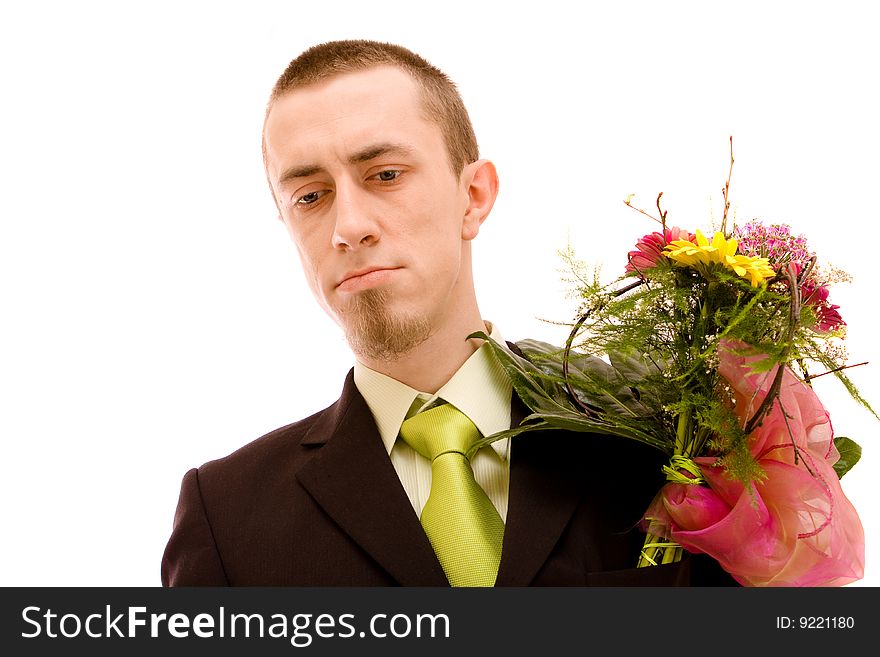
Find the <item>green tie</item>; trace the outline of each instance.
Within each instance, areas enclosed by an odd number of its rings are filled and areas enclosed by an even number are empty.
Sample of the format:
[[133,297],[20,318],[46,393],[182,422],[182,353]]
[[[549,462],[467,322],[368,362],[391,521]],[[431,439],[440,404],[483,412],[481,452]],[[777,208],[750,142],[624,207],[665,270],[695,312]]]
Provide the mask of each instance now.
[[451,586],[494,586],[500,561],[504,524],[499,514],[485,492],[476,481],[469,461],[474,443],[482,435],[469,418],[449,403],[444,403],[406,419],[400,428],[400,437],[417,452],[432,462],[432,482],[429,496],[421,515],[421,522]]

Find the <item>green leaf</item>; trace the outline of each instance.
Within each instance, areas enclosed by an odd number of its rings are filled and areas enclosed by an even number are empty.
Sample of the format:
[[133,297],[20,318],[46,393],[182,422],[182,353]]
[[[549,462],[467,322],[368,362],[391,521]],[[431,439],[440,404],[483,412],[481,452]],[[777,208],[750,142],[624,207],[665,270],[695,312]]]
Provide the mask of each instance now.
[[572,406],[564,403],[564,397],[561,393],[549,394],[547,387],[548,383],[541,384],[545,380],[540,370],[527,360],[509,351],[500,345],[483,332],[476,332],[468,336],[468,339],[478,338],[487,341],[493,353],[502,365],[510,378],[515,391],[528,408],[537,413],[575,412]]
[[[609,413],[619,413],[637,417],[644,417],[652,414],[640,400],[635,389],[630,386],[625,375],[599,357],[571,351],[569,359],[568,378],[573,390],[580,402],[586,406]],[[564,406],[574,408],[568,396],[565,385],[565,374],[563,366],[564,349],[547,343],[531,339],[527,339],[516,343],[532,364],[538,368],[556,384],[565,401],[559,401]]]
[[[654,389],[653,382],[662,379],[662,370],[659,365],[647,357],[639,355],[634,351],[625,352],[617,350],[609,352],[608,357],[622,385],[633,386],[629,389],[637,391],[639,400],[643,406],[649,408],[655,413],[659,412],[662,407],[662,402]],[[657,359],[663,361],[658,354]]]
[[482,331],[468,335],[468,339],[478,338],[486,341],[510,378],[515,392],[523,402],[532,412],[518,427],[484,438],[480,445],[527,431],[555,429],[616,435],[633,439],[650,445],[668,453],[668,444],[656,436],[629,425],[609,421],[608,416],[594,417],[586,414],[573,403],[555,379],[550,377],[529,360],[512,353],[500,345]]
[[862,450],[859,444],[846,437],[834,437],[834,443],[840,454],[840,458],[833,466],[840,480],[860,459]]
[[639,356],[634,352],[625,353],[621,351],[613,351],[608,354],[610,360],[615,370],[622,374],[625,379],[634,383],[638,382],[649,376],[660,374],[661,370],[653,363],[646,358]]

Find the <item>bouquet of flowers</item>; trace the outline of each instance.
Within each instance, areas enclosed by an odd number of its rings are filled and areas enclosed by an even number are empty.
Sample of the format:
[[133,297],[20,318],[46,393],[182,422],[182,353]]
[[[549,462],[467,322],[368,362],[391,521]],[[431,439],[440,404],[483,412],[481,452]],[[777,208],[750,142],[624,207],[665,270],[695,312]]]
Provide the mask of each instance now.
[[657,222],[659,229],[638,239],[622,275],[609,285],[601,285],[597,272],[589,276],[570,248],[562,254],[571,269],[581,307],[564,349],[530,339],[517,343],[526,359],[510,353],[481,332],[471,336],[487,339],[513,381],[515,391],[532,412],[517,428],[485,438],[486,443],[527,431],[558,428],[615,435],[640,441],[668,454],[667,481],[644,514],[641,525],[646,535],[638,567],[680,560],[683,550],[710,555],[741,584],[751,586],[841,586],[864,576],[864,535],[859,516],[841,488],[840,478],[859,460],[861,449],[852,439],[834,436],[829,416],[811,386],[811,379],[833,373],[858,403],[877,416],[846,374],[845,321],[829,298],[829,285],[847,279],[844,271],[820,267],[804,236],[794,234],[789,226],[753,221],[727,229],[730,176],[727,177],[722,222],[710,240],[700,229],[670,227],[657,197],[657,216],[627,204]]

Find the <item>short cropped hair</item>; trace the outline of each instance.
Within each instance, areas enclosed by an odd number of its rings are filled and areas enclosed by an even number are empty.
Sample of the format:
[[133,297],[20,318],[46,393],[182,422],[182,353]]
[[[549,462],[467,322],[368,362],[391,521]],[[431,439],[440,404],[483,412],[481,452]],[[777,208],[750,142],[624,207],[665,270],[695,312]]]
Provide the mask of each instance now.
[[441,130],[448,154],[449,162],[454,174],[458,176],[466,165],[479,159],[478,145],[470,119],[456,86],[448,76],[418,55],[403,47],[388,43],[366,40],[341,40],[318,44],[308,49],[292,60],[273,87],[267,109],[267,115],[277,100],[293,90],[326,80],[337,75],[364,70],[383,65],[396,66],[411,76],[421,90],[421,99],[427,120],[434,122]]

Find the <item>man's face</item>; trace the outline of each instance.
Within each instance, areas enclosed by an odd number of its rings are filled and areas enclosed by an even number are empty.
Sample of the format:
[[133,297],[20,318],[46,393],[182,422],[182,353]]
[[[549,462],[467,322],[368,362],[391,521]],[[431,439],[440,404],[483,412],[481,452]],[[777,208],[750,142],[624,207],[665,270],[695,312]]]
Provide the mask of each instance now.
[[269,113],[264,132],[268,176],[277,201],[280,214],[298,250],[304,270],[315,297],[332,318],[344,328],[354,352],[374,358],[394,358],[425,339],[458,309],[470,293],[469,261],[463,262],[465,243],[476,235],[479,224],[466,218],[469,196],[466,175],[454,175],[439,127],[425,118],[415,82],[398,68],[384,66],[342,75],[292,92],[278,99]]

